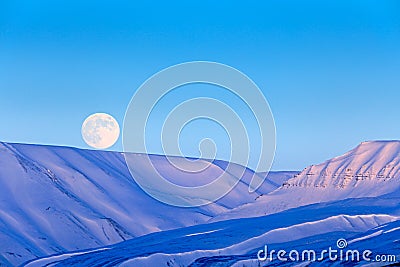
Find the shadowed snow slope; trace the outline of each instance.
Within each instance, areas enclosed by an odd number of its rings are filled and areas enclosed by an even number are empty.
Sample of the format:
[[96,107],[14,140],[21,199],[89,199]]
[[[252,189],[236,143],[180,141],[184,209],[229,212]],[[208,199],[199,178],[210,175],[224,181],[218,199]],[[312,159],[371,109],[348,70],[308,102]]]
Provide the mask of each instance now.
[[[146,195],[133,180],[128,170],[122,153],[85,150],[63,147],[0,143],[0,265],[15,265],[34,258],[67,251],[92,248],[111,244],[149,233],[193,225],[205,222],[219,214],[241,205],[252,202],[261,194],[265,194],[276,189],[278,185],[273,182],[266,182],[257,193],[249,194],[247,180],[254,172],[237,164],[234,169],[244,171],[244,177],[234,190],[216,203],[207,206],[187,209],[174,207],[163,204]],[[194,179],[190,174],[170,171],[169,175],[178,182],[189,184],[203,183],[223,172],[224,162],[218,161]],[[162,156],[151,156],[155,166],[165,166],[166,158]],[[275,179],[285,180],[294,174],[289,172],[273,174]],[[134,155],[130,158],[139,160],[142,155]],[[231,173],[231,180],[240,179]],[[144,167],[137,172],[147,173]]]
[[398,194],[400,186],[400,141],[373,141],[362,143],[354,149],[343,155],[329,160],[321,164],[309,166],[300,173],[287,181],[278,189],[266,195],[260,197],[256,202],[247,204],[220,215],[212,219],[213,221],[254,216],[260,216],[281,211],[286,209],[314,203],[336,200],[351,198],[370,197],[379,196],[387,194]]
[[[337,240],[343,238],[348,240],[348,249],[371,250],[374,256],[385,253],[400,254],[398,235],[400,230],[399,211],[400,198],[369,198],[351,199],[334,202],[315,204],[288,210],[282,212],[261,217],[237,219],[206,224],[151,234],[99,249],[54,256],[33,261],[26,265],[30,267],[45,266],[142,266],[164,266],[168,267],[177,266],[207,267],[214,266],[261,266],[257,259],[257,252],[267,244],[270,251],[284,249],[288,252],[294,248],[300,251],[313,249],[317,252],[331,247],[337,250]],[[335,262],[325,261],[324,264],[317,262],[312,266],[331,266]],[[267,265],[280,265],[285,262],[277,261],[275,253],[275,261]],[[364,262],[348,262],[347,266],[369,263]],[[288,262],[287,265],[295,265],[299,263]],[[338,267],[344,262],[336,261]]]

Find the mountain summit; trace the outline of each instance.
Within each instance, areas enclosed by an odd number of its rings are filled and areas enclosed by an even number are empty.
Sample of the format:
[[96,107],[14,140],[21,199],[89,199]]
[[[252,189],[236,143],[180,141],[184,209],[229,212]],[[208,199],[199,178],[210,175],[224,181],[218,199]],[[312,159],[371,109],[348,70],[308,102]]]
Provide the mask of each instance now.
[[398,179],[400,175],[400,141],[370,141],[363,142],[355,148],[341,156],[336,157],[318,165],[312,165],[306,168],[292,179],[284,183],[284,188],[295,187],[334,187],[340,189],[361,186],[366,183],[374,183],[391,182]]
[[400,192],[400,141],[370,141],[361,143],[360,145],[341,156],[333,158],[317,165],[311,165],[292,178],[283,183],[278,189],[268,194],[261,196],[256,202],[244,205],[227,212],[211,220],[221,220],[245,217],[251,217],[260,216],[310,204],[354,198],[375,197],[386,195],[398,195]]

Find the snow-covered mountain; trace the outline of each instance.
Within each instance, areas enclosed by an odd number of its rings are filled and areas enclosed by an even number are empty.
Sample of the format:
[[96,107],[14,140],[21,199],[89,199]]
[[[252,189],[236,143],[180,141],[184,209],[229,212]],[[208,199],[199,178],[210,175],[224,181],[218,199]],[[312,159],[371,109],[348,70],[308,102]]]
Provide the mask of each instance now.
[[310,166],[284,183],[280,188],[266,195],[260,197],[256,202],[247,204],[220,215],[212,219],[213,221],[255,216],[260,216],[277,212],[291,208],[309,204],[351,198],[372,197],[399,193],[400,185],[400,141],[372,141],[362,143],[355,148],[341,156],[326,161],[320,164]]
[[[261,263],[257,260],[257,252],[266,245],[273,249],[323,250],[335,246],[338,239],[343,238],[347,240],[350,249],[372,250],[374,255],[383,254],[396,255],[396,262],[400,262],[400,186],[399,179],[400,141],[376,141],[363,143],[342,156],[305,168],[301,173],[270,173],[270,177],[256,194],[248,194],[249,178],[253,175],[252,171],[239,165],[229,169],[233,180],[238,179],[235,175],[244,171],[243,179],[231,193],[212,205],[188,209],[178,208],[162,204],[148,196],[138,187],[130,176],[121,153],[84,150],[71,148],[10,144],[0,143],[0,253],[0,264],[13,265],[31,259],[28,266],[188,266],[258,266],[297,265],[298,263],[277,261]],[[227,162],[215,161],[198,179],[214,177],[225,170]],[[199,183],[185,173],[170,173],[171,179],[190,185]],[[315,263],[303,262],[307,266],[340,266],[343,262],[324,261]],[[152,161],[162,167],[167,158],[153,155]],[[366,261],[345,263],[350,266],[372,264]],[[383,266],[388,264],[374,262],[372,266]],[[138,173],[146,175],[146,165]]]
[[[247,203],[253,202],[258,197],[276,189],[282,181],[294,176],[293,172],[269,173],[275,183],[267,180],[257,193],[248,193],[248,178],[253,175],[253,171],[238,165],[234,168],[244,173],[244,177],[234,190],[216,203],[202,207],[186,209],[169,206],[156,201],[143,192],[131,177],[122,153],[85,150],[64,147],[0,143],[0,266],[21,264],[27,260],[52,254],[109,245],[149,233],[204,223],[215,216]],[[216,161],[196,179],[208,179],[222,173],[226,162]],[[171,172],[170,176],[182,182],[190,183],[199,183],[191,176],[181,172]],[[167,159],[162,156],[152,156],[152,160],[157,166],[165,165]],[[229,174],[233,180],[240,179],[233,173]],[[147,173],[144,165],[140,172]],[[138,161],[141,155],[137,155]]]
[[[356,188],[364,185],[364,187],[372,182],[381,183],[390,183],[398,181],[400,177],[400,141],[372,141],[362,143],[354,149],[343,155],[332,159],[318,165],[313,165],[306,168],[300,173],[286,183],[284,187],[334,187],[340,189]],[[383,192],[379,191],[376,193],[380,194]],[[380,188],[372,188],[375,190]],[[370,192],[364,192],[369,194]]]

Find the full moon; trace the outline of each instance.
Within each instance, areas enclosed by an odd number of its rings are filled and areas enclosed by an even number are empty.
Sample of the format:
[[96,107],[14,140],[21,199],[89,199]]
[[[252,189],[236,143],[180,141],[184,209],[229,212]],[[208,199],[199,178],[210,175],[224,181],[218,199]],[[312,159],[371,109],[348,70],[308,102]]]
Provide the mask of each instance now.
[[110,147],[115,144],[119,137],[120,133],[120,129],[117,121],[111,115],[103,113],[96,113],[87,117],[83,123],[81,131],[84,141],[90,146],[97,149],[105,149]]

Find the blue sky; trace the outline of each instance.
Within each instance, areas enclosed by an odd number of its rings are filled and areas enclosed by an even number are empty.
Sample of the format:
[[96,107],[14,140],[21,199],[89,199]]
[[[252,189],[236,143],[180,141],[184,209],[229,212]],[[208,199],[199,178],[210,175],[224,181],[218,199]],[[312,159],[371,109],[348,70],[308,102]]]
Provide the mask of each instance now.
[[[265,94],[274,115],[277,129],[277,150],[273,170],[296,170],[343,153],[363,140],[388,139],[400,139],[399,115],[400,111],[400,3],[396,1],[184,1],[180,2],[92,1],[15,1],[1,0],[0,5],[0,114],[3,122],[0,131],[0,141],[64,145],[87,148],[81,137],[80,130],[83,119],[95,112],[105,112],[111,114],[122,124],[125,110],[134,92],[148,77],[166,67],[183,62],[197,60],[217,61],[237,68],[253,79]],[[216,135],[217,140],[226,134],[218,130],[209,133],[205,131],[186,131],[183,135],[182,145],[188,154],[196,154],[197,144],[191,144],[194,132],[200,135]],[[121,139],[111,150],[122,150]],[[221,150],[221,158],[227,153]]]

